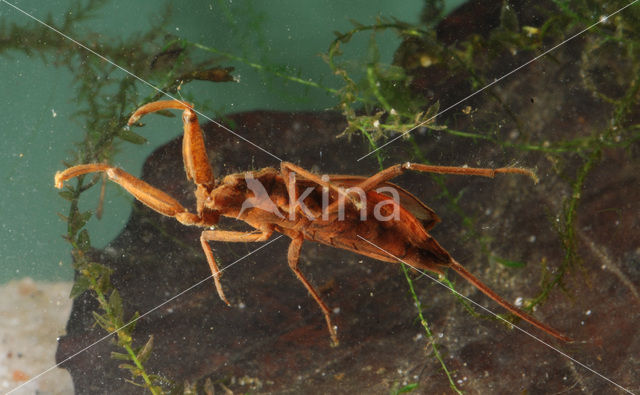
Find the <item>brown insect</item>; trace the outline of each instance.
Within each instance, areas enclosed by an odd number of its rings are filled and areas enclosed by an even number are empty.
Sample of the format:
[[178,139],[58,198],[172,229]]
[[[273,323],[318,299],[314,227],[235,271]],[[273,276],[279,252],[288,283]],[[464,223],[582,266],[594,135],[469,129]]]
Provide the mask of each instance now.
[[[64,181],[90,172],[104,172],[108,178],[122,186],[140,201],[161,214],[173,217],[183,224],[209,228],[201,233],[200,241],[210,267],[218,294],[223,301],[229,305],[220,282],[220,273],[208,242],[213,241],[236,242],[256,242],[268,240],[275,231],[289,236],[292,240],[288,250],[288,264],[318,304],[323,313],[333,344],[338,344],[336,331],[331,320],[329,309],[298,267],[301,247],[304,239],[351,251],[386,262],[402,261],[416,268],[441,273],[443,268],[450,268],[510,312],[560,340],[566,341],[570,339],[507,302],[470,273],[427,233],[440,220],[434,211],[408,192],[388,181],[408,170],[446,174],[472,175],[490,177],[503,173],[516,173],[536,178],[530,170],[510,167],[497,169],[437,166],[407,163],[392,166],[368,178],[348,175],[334,175],[321,177],[288,162],[282,162],[279,171],[274,168],[231,174],[216,182],[206,153],[202,131],[191,105],[177,100],[152,102],[139,108],[129,119],[128,125],[136,123],[143,115],[160,110],[173,109],[183,110],[184,135],[183,140],[183,158],[187,178],[196,184],[195,194],[197,202],[196,213],[191,213],[172,197],[118,168],[103,164],[86,164],[71,167],[55,175],[55,186],[62,189]],[[221,215],[242,220],[254,228],[252,232],[229,231],[213,229]]]

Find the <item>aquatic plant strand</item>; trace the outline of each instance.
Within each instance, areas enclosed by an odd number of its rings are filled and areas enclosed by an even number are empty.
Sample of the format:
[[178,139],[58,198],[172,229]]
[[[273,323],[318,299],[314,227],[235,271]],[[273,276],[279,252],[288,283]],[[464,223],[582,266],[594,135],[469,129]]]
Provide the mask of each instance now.
[[428,119],[418,124],[411,129],[406,131],[380,146],[374,150],[357,159],[357,161],[360,161],[368,156],[394,142],[420,127],[436,119],[436,117],[446,112],[494,85],[523,68],[579,36],[596,26],[602,23],[611,17],[617,14],[636,3],[638,0],[633,0],[632,2],[605,17],[601,18],[596,22],[584,29],[554,46],[548,50],[528,61],[486,85],[480,89],[475,91],[464,98],[451,105]]
[[[152,84],[144,79],[122,67],[100,54],[78,41],[58,30],[41,20],[5,0],[0,0],[2,2],[10,6],[37,22],[45,26],[53,31],[105,61],[141,82],[155,90],[159,93],[168,97],[174,100],[178,100],[174,96]],[[213,123],[219,127],[274,158],[280,162],[283,160],[274,154],[249,140],[220,123],[194,108],[193,111],[199,115]]]

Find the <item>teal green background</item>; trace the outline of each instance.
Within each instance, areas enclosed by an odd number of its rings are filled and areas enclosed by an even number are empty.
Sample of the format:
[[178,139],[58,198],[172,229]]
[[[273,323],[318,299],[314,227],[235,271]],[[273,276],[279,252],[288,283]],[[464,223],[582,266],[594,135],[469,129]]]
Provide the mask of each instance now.
[[[67,214],[68,206],[53,187],[53,175],[64,167],[62,160],[69,160],[73,144],[82,140],[84,132],[80,121],[73,118],[75,90],[70,70],[52,64],[53,56],[27,56],[21,51],[0,52],[2,142],[0,149],[0,176],[2,180],[0,258],[0,283],[27,276],[38,279],[67,280],[72,278],[70,247],[62,238],[67,226],[55,213]],[[343,2],[309,0],[299,1],[207,1],[167,2],[147,1],[133,2],[113,1],[98,9],[93,18],[75,28],[75,39],[86,44],[128,37],[135,32],[143,32],[159,23],[167,3],[172,7],[167,33],[241,56],[262,64],[286,65],[295,74],[334,87],[340,87],[340,80],[334,76],[319,54],[327,51],[336,31],[346,32],[352,28],[351,19],[364,24],[374,24],[376,16],[394,17],[404,21],[417,22],[424,2],[417,0],[394,2],[379,0],[362,0]],[[257,72],[240,63],[222,59],[221,65],[235,67],[239,83],[231,84],[191,83],[184,89],[209,109],[206,114],[213,118],[218,114],[257,110],[323,110],[335,105],[337,100],[323,91],[309,88]],[[145,159],[154,149],[181,134],[180,122],[149,119],[145,133],[148,143],[142,146],[122,143],[113,163],[138,176]],[[100,221],[93,218],[88,225],[94,247],[103,247],[119,233],[130,216],[132,198],[116,186],[110,183],[107,187],[104,218]],[[40,20],[50,14],[58,24],[65,14],[73,11],[73,1],[8,1]],[[33,25],[37,23],[4,2],[0,2],[0,19],[4,24]],[[383,62],[389,63],[399,40],[392,32],[376,35]],[[364,59],[370,36],[362,34],[345,48],[345,58]],[[96,210],[98,187],[93,193],[83,195],[81,210]],[[144,87],[142,92],[147,95],[151,88]]]

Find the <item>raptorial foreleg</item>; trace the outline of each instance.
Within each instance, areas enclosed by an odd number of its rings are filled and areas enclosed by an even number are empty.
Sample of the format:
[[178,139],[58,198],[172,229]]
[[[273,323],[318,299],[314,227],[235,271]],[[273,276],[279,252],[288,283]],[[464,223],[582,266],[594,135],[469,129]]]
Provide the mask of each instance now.
[[138,200],[157,212],[166,216],[174,217],[180,222],[186,225],[194,225],[207,226],[208,224],[202,223],[201,218],[197,215],[190,213],[176,200],[164,192],[135,177],[121,169],[104,164],[84,164],[71,167],[61,172],[57,172],[54,179],[56,188],[62,188],[64,182],[70,179],[84,174],[96,172],[104,172],[110,180],[115,182],[124,188]]
[[192,180],[196,184],[197,208],[198,214],[202,215],[205,194],[213,188],[215,184],[215,180],[212,169],[207,156],[203,133],[199,125],[197,116],[191,105],[188,103],[176,100],[168,100],[166,101],[158,101],[149,103],[137,109],[128,121],[128,125],[134,124],[143,116],[150,113],[162,110],[171,109],[183,110],[183,116],[182,116],[184,132],[182,150],[184,165],[187,179]]

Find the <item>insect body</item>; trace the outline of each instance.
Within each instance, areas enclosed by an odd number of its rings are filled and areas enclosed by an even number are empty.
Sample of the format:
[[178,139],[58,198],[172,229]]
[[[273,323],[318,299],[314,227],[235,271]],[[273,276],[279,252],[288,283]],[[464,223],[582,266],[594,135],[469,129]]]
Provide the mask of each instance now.
[[[292,239],[288,252],[288,262],[290,267],[312,296],[322,310],[333,344],[338,344],[336,330],[332,323],[329,309],[298,267],[301,247],[305,240],[318,242],[384,261],[393,262],[400,260],[416,268],[441,273],[443,269],[450,268],[510,312],[558,339],[566,341],[570,339],[507,302],[470,273],[427,233],[440,220],[432,210],[407,191],[388,181],[408,170],[446,174],[475,175],[489,177],[502,173],[515,173],[536,177],[530,170],[512,167],[493,169],[439,166],[407,163],[392,166],[370,177],[343,175],[319,176],[288,162],[282,162],[279,170],[270,168],[229,175],[216,182],[207,156],[202,133],[195,113],[189,104],[175,100],[150,103],[138,109],[129,120],[129,125],[136,123],[144,114],[167,109],[183,110],[184,135],[183,140],[183,158],[187,178],[196,184],[196,213],[191,213],[172,197],[118,168],[103,164],[86,164],[71,167],[55,175],[55,186],[61,189],[65,180],[91,172],[104,172],[108,178],[122,186],[140,201],[161,214],[173,217],[183,224],[208,228],[202,232],[200,239],[220,298],[229,305],[220,282],[220,271],[209,245],[210,241],[241,242],[267,241],[275,231]],[[220,216],[232,217],[244,221],[256,230],[250,232],[226,231],[212,228],[219,220]]]

